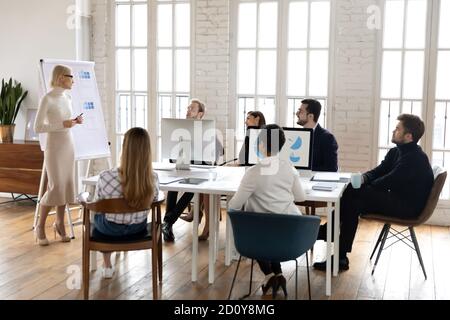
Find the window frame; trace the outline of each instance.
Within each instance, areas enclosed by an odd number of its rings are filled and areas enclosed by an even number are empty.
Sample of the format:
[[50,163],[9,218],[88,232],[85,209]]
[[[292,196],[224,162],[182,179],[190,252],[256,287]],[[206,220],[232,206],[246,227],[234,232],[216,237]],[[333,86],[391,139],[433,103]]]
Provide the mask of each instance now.
[[[327,48],[319,48],[328,51],[328,78],[327,97],[318,96],[313,98],[321,99],[325,99],[327,105],[323,107],[321,118],[327,128],[332,130],[333,126],[333,107],[335,99],[334,95],[335,53],[335,36],[336,6],[335,1],[329,0],[239,0],[230,2],[230,78],[229,101],[228,107],[229,111],[228,121],[233,127],[236,132],[236,136],[234,149],[238,152],[237,146],[242,142],[242,132],[237,132],[240,128],[239,123],[239,103],[238,98],[246,96],[237,94],[238,77],[237,70],[238,55],[239,51],[238,44],[238,30],[239,4],[248,2],[250,3],[277,2],[278,6],[278,25],[276,54],[277,58],[276,79],[276,85],[274,97],[275,109],[275,121],[282,126],[291,126],[288,123],[288,104],[290,98],[309,98],[307,97],[297,97],[288,95],[287,90],[287,61],[289,51],[299,49],[288,49],[289,4],[293,2],[305,2],[309,3],[308,10],[310,13],[310,3],[317,2],[328,2],[330,6],[329,43]],[[258,95],[257,92],[253,95],[248,95],[248,97],[254,97],[256,102],[258,98],[265,97],[265,95]],[[316,48],[310,47],[309,42],[304,50],[308,53]],[[308,19],[308,40],[311,31],[310,27],[311,19]],[[256,47],[255,51],[257,55],[259,49]],[[309,84],[309,79],[306,79],[306,83]],[[309,60],[306,68],[309,68]]]
[[[434,120],[436,108],[436,103],[440,101],[436,99],[437,63],[439,49],[438,44],[441,0],[432,0],[427,2],[426,29],[425,33],[424,64],[423,92],[422,103],[422,118],[425,124],[426,128],[424,135],[421,140],[421,146],[429,158],[431,165],[433,162],[433,152],[441,149],[433,149],[433,136]],[[373,146],[376,146],[372,150],[372,167],[378,166],[378,153],[380,149],[379,140],[380,129],[379,125],[381,117],[380,113],[381,103],[381,89],[383,58],[383,35],[385,27],[385,5],[387,0],[381,1],[382,27],[377,33],[377,60],[376,89],[374,99],[374,109],[376,113],[374,124]],[[450,199],[439,199],[438,208],[446,208],[450,207]],[[449,52],[450,49],[443,49]],[[450,149],[445,151],[450,153]],[[403,68],[402,70],[402,78],[403,76]],[[404,48],[401,49],[404,53]]]
[[[109,2],[108,10],[110,19],[109,28],[110,36],[108,40],[109,55],[106,61],[111,70],[109,80],[106,80],[110,97],[109,105],[114,106],[108,110],[109,126],[109,130],[111,141],[112,162],[114,166],[118,165],[119,156],[118,152],[119,148],[118,144],[123,134],[117,133],[118,101],[118,93],[123,91],[116,88],[117,57],[116,52],[118,46],[116,46],[116,26],[117,28],[116,16],[117,12],[116,7],[119,4],[133,5],[146,4],[147,8],[147,50],[147,91],[137,91],[132,89],[132,82],[130,90],[125,92],[131,92],[131,98],[135,92],[147,95],[147,115],[146,124],[150,135],[152,147],[152,160],[156,161],[160,159],[160,147],[158,134],[160,123],[159,116],[160,118],[158,99],[158,74],[152,70],[157,70],[157,8],[159,1],[148,0],[138,2],[114,0]],[[196,9],[196,0],[184,0],[183,2],[172,0],[163,3],[172,4],[188,3],[190,6],[190,45],[188,49],[190,52],[190,88],[189,97],[195,96],[195,60],[195,32],[196,26],[195,19]],[[132,35],[133,19],[130,19],[130,35]],[[130,47],[132,51],[135,47],[132,44],[130,38]],[[131,69],[131,82],[133,79],[133,69]],[[130,65],[132,66],[133,60],[131,59]],[[172,60],[172,66],[176,62]]]

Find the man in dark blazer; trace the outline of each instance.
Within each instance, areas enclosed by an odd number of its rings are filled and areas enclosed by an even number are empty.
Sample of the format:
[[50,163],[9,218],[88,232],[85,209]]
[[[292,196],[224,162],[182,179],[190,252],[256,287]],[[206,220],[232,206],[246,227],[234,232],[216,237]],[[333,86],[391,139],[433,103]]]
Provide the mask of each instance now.
[[[393,133],[391,141],[398,146],[389,151],[381,164],[372,170],[362,175],[362,188],[355,189],[350,185],[348,185],[341,199],[341,217],[339,251],[339,270],[345,270],[349,269],[349,261],[346,254],[351,252],[352,246],[357,229],[360,214],[375,213],[398,218],[415,218],[420,214],[424,207],[434,182],[434,176],[427,156],[417,144],[425,130],[424,122],[418,117],[410,114],[402,114],[397,119],[399,121]],[[326,240],[326,226],[322,224],[318,239]],[[325,270],[326,262],[314,263],[314,269]]]
[[334,136],[327,130],[321,127],[318,123],[322,107],[319,101],[312,99],[306,99],[301,102],[302,103],[296,114],[298,118],[297,123],[305,128],[311,128],[314,130],[313,139],[312,171],[329,171],[334,172],[338,171],[338,159],[337,155],[338,145]]

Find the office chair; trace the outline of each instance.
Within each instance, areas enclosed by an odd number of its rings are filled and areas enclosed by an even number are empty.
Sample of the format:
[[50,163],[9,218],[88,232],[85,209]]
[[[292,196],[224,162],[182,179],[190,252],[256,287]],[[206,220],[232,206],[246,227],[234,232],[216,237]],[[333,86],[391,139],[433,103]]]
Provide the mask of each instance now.
[[[84,208],[82,232],[83,243],[82,244],[82,263],[83,297],[85,300],[89,298],[89,282],[90,250],[106,252],[121,251],[147,250],[152,249],[152,269],[153,299],[157,299],[158,295],[157,276],[162,283],[162,246],[161,223],[161,205],[164,201],[164,192],[159,192],[157,200],[150,204],[145,208],[134,209],[130,207],[123,198],[117,199],[107,199],[89,203],[86,202],[87,197],[86,192],[80,201]],[[151,220],[148,224],[145,232],[136,235],[123,237],[109,237],[98,232],[90,222],[90,215],[91,211],[98,212],[106,212],[112,214],[120,214],[136,212],[146,210],[151,210]]]
[[[240,255],[228,297],[230,299],[241,260],[242,256],[252,259],[249,293],[240,299],[248,297],[251,293],[254,260],[283,262],[287,261],[294,260],[296,264],[295,277],[295,296],[297,300],[298,264],[296,259],[305,253],[313,246],[316,240],[320,223],[320,218],[315,216],[306,216],[290,214],[264,213],[249,212],[234,210],[228,211],[232,227],[235,246]],[[308,254],[306,254],[309,300],[311,297]]]
[[[372,271],[373,276],[382,251],[393,245],[399,241],[401,241],[407,245],[416,252],[426,280],[427,276],[414,229],[414,227],[423,224],[431,217],[438,202],[440,194],[445,183],[447,172],[438,166],[433,166],[433,171],[435,179],[432,188],[425,206],[420,214],[417,218],[404,219],[396,217],[390,217],[374,213],[375,214],[369,214],[361,215],[361,218],[379,221],[385,223],[379,235],[378,239],[370,257],[371,260],[379,245],[377,256]],[[394,238],[392,237],[398,238],[386,248],[384,248],[387,239]],[[406,227],[403,231],[398,231],[391,226],[393,224]],[[409,235],[403,234],[409,229]]]

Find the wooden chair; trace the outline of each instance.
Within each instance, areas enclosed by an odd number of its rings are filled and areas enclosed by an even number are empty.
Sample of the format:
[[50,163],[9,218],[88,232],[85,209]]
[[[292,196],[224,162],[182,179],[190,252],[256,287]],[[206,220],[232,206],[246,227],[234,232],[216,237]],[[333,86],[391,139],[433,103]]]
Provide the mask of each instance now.
[[306,214],[309,215],[315,215],[316,211],[316,208],[322,208],[327,207],[327,202],[317,201],[304,201],[302,202],[296,202],[295,204],[298,206],[304,206],[306,211]]
[[[156,201],[144,208],[135,209],[130,208],[124,198],[116,199],[108,199],[90,203],[81,201],[84,208],[82,234],[83,242],[82,259],[83,291],[83,299],[89,299],[89,280],[90,258],[90,251],[112,252],[117,251],[152,250],[152,271],[153,293],[153,299],[158,299],[158,287],[157,276],[162,283],[162,246],[161,223],[161,205],[164,201],[164,193],[160,192]],[[146,230],[140,234],[124,237],[108,237],[96,231],[90,221],[90,215],[91,211],[98,212],[106,212],[110,214],[121,214],[147,210],[151,209],[151,221],[149,222]]]

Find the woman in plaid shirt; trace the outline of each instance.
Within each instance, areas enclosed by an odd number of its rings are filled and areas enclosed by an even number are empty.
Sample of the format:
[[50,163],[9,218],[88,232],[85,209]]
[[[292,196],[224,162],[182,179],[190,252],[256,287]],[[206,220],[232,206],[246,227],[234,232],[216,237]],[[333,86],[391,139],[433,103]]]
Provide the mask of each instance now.
[[[157,197],[159,190],[159,182],[157,174],[152,169],[150,137],[147,131],[141,128],[131,128],[125,135],[122,148],[121,161],[120,167],[104,171],[100,175],[96,187],[95,200],[118,198],[125,198],[130,206],[134,208],[143,208]],[[118,215],[105,213],[96,213],[94,223],[96,231],[107,236],[113,236],[121,237],[140,233],[146,231],[148,210],[131,213]],[[104,262],[103,276],[110,279],[115,271],[111,263],[111,252],[103,252]]]

